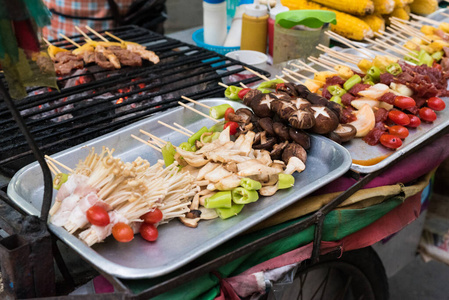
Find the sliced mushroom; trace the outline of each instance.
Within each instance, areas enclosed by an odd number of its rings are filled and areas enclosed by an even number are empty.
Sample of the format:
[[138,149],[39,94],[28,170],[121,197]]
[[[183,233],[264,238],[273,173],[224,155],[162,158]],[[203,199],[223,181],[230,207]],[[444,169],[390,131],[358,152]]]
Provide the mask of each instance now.
[[261,137],[260,144],[255,145],[254,143],[252,147],[254,149],[260,149],[271,150],[274,145],[277,141],[275,137],[270,137],[266,138],[264,134],[261,134]]
[[217,218],[218,216],[215,209],[209,209],[204,207],[200,207],[201,215],[200,219],[204,220],[208,220]]
[[250,89],[245,95],[242,100],[245,105],[250,107],[250,105],[255,96],[256,96],[263,93],[262,92],[256,89]]
[[339,124],[339,126],[332,132],[334,133],[340,137],[341,141],[342,142],[346,142],[354,138],[357,132],[355,127],[350,124]]
[[248,124],[251,120],[251,118],[253,114],[249,109],[245,108],[240,108],[234,113],[227,114],[230,121],[233,121],[239,123]]
[[307,96],[312,93],[310,91],[305,85],[299,84],[295,86],[295,88],[299,97],[301,97],[307,99]]
[[266,117],[270,117],[274,114],[271,110],[271,102],[278,99],[271,93],[269,94],[260,94],[258,95],[251,101],[250,106],[254,112],[254,114],[261,118]]
[[186,226],[192,228],[196,228],[198,225],[199,220],[200,222],[200,218],[190,219],[191,218],[181,217],[178,219]]
[[310,147],[310,136],[306,133],[304,131],[295,129],[293,128],[289,128],[289,134],[291,139],[295,142],[303,147],[304,149],[308,150]]
[[275,136],[275,132],[273,128],[273,123],[272,118],[266,117],[267,118],[263,118],[259,119],[259,126],[270,135],[273,136]]
[[297,172],[301,172],[305,169],[305,165],[304,162],[299,159],[298,157],[292,156],[289,160],[286,168],[284,172],[286,174],[293,174],[296,170]]
[[335,102],[331,101],[330,100],[327,104],[327,107],[333,111],[336,115],[339,120],[342,114],[343,109],[342,105],[339,104]]
[[287,165],[291,157],[296,157],[300,159],[303,163],[305,163],[307,159],[307,153],[303,147],[298,144],[294,143],[289,143],[286,147],[283,152],[282,157],[282,159]]
[[282,142],[284,143],[276,144],[274,145],[272,151],[271,149],[270,155],[272,160],[276,160],[280,159],[283,151],[289,142],[287,141]]
[[310,108],[314,111],[315,124],[312,128],[312,131],[319,134],[325,134],[334,131],[337,127],[339,123],[339,120],[334,112],[328,108],[324,106],[318,105],[314,105]]
[[270,196],[274,195],[277,191],[278,189],[278,185],[276,181],[276,184],[269,186],[265,186],[263,187],[258,191],[261,196]]
[[292,127],[293,127],[297,129],[309,129],[315,126],[315,118],[313,113],[309,110],[296,110],[293,114],[292,113],[288,119],[288,120]]
[[200,218],[202,212],[200,210],[194,209],[196,210],[191,210],[187,213],[186,214],[186,218],[194,219],[196,218]]
[[290,139],[289,130],[289,128],[282,123],[278,122],[274,122],[273,125],[274,132],[278,138],[279,138],[284,141]]
[[278,87],[277,90],[278,92],[281,91],[286,93],[292,97],[297,97],[298,95],[298,93],[296,89],[295,85],[294,85],[290,83],[286,83],[283,85]]

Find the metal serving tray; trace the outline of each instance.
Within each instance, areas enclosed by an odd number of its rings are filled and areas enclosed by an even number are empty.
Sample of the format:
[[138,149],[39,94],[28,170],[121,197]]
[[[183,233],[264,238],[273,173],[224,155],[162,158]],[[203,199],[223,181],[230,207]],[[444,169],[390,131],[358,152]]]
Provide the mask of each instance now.
[[[227,220],[214,219],[216,220],[201,221],[196,229],[186,227],[176,220],[159,227],[159,239],[153,243],[145,241],[138,235],[129,243],[118,243],[111,236],[103,243],[95,245],[91,248],[62,228],[49,224],[50,230],[87,260],[104,271],[117,277],[131,279],[156,277],[173,271],[270,216],[342,175],[350,168],[351,160],[348,151],[341,146],[321,136],[312,136],[311,141],[312,146],[309,152],[306,170],[300,174],[295,175],[296,183],[293,188],[280,191],[271,197],[262,197],[255,203],[247,205],[239,215]],[[203,126],[210,126],[214,123],[182,107],[174,109],[158,114],[86,143],[66,150],[51,156],[66,165],[74,167],[78,160],[86,157],[90,148],[94,147],[99,150],[103,145],[115,149],[114,154],[126,161],[134,160],[138,155],[153,163],[162,158],[160,153],[130,137],[131,133],[145,138],[138,130],[143,129],[177,145],[186,140],[186,137],[157,123],[158,119],[168,123],[177,122],[195,132]],[[43,180],[40,168],[37,163],[32,163],[15,174],[8,187],[8,195],[12,200],[29,214],[39,215],[43,192]],[[229,103],[236,109],[244,106],[239,103],[217,98],[201,101],[210,106]],[[202,107],[195,105],[198,110],[207,111]]]
[[[398,158],[409,151],[416,146],[437,133],[449,125],[449,97],[442,98],[446,104],[446,109],[437,113],[437,119],[432,123],[423,123],[416,129],[409,128],[409,136],[403,141],[403,145],[395,151],[389,150],[381,145],[371,146],[367,144],[360,138],[356,138],[342,145],[349,151],[349,152],[353,161],[351,169],[363,173],[371,173],[380,169],[391,163]],[[346,48],[346,49],[339,48],[338,51],[340,52],[352,54],[361,56],[361,54],[355,50]],[[319,71],[324,71],[325,69],[318,65],[311,63],[309,64]],[[305,76],[310,76],[310,72],[302,72]],[[383,54],[371,49],[370,51],[383,55]]]

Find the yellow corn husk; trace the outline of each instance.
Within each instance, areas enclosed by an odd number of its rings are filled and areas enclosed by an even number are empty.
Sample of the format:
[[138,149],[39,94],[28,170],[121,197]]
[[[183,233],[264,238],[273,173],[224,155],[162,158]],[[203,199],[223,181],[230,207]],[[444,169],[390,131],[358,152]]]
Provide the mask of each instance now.
[[429,14],[435,12],[438,8],[438,1],[436,0],[414,0],[410,5],[411,11],[416,14]]
[[374,12],[377,14],[391,14],[395,7],[395,0],[373,0],[375,9]]
[[379,30],[385,31],[385,20],[380,15],[376,15],[372,14],[374,15],[369,15],[362,18],[361,19],[368,24],[373,31],[374,32],[379,32]]
[[436,29],[432,26],[428,25],[422,25],[420,29],[420,31],[426,35],[433,35],[435,30]]
[[354,15],[359,16],[363,16],[371,14],[374,12],[374,4],[372,0],[360,0],[356,1],[350,0],[312,0],[312,1],[331,8]]
[[367,23],[356,17],[339,11],[322,6],[316,3],[305,0],[282,0],[282,4],[292,10],[310,9],[315,10],[327,10],[332,11],[336,13],[337,25],[331,24],[331,30],[347,38],[357,40],[361,40],[373,37],[373,32]]
[[443,22],[438,26],[438,29],[440,29],[447,33],[449,33],[449,23]]

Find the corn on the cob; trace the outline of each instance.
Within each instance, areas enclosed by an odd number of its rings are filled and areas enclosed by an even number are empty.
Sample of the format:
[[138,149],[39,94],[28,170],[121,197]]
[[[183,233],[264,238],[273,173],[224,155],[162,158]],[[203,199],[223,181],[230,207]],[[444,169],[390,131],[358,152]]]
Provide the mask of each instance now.
[[395,7],[403,7],[407,5],[408,5],[414,1],[412,0],[394,0],[395,2]]
[[406,12],[408,16],[410,16],[411,10],[410,5],[407,5],[403,6],[403,7]]
[[381,16],[372,14],[374,15],[369,15],[362,18],[361,19],[367,23],[373,31],[373,32],[377,32],[380,30],[384,31],[385,29],[385,20]]
[[312,0],[312,1],[331,8],[354,15],[361,16],[372,14],[374,11],[374,4],[372,0],[360,0],[356,1],[350,0]]
[[385,17],[387,26],[388,25],[390,25],[390,17],[394,17],[405,20],[409,20],[410,18],[410,17],[406,10],[402,7],[398,7],[394,9],[392,13],[386,16]]
[[331,30],[347,38],[358,40],[363,40],[364,38],[368,38],[373,37],[373,32],[367,23],[358,18],[354,16],[331,9],[309,1],[305,0],[282,0],[282,5],[287,6],[290,10],[313,9],[334,11],[336,14],[337,24],[335,25],[331,24]]
[[389,14],[394,10],[395,6],[395,0],[373,0],[375,8],[375,13],[378,14]]
[[436,11],[438,7],[438,1],[436,0],[414,0],[410,5],[411,10],[413,13],[420,14],[428,14],[432,13]]

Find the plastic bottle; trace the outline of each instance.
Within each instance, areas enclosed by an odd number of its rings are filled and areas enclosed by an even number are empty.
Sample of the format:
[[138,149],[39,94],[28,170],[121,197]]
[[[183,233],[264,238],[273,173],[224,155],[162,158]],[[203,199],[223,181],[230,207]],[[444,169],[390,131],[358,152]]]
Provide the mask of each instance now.
[[203,15],[204,37],[204,43],[217,46],[223,46],[227,33],[227,27],[226,0],[203,0]]
[[268,52],[269,56],[273,57],[273,51],[274,31],[274,26],[277,14],[280,13],[284,12],[289,10],[289,8],[281,4],[281,0],[277,0],[275,7],[270,10],[268,22]]
[[266,54],[267,42],[267,24],[268,18],[267,7],[259,4],[259,0],[255,0],[254,4],[247,5],[245,8],[245,12],[242,18],[242,27],[241,50],[252,50],[261,52]]
[[225,48],[226,47],[236,47],[240,46],[242,29],[242,19],[245,8],[245,7],[246,6],[242,5],[237,7],[229,32],[224,43]]

